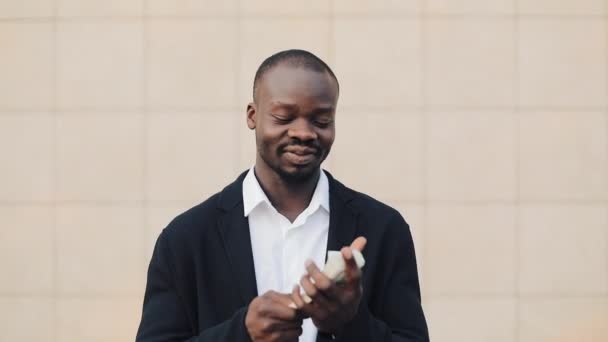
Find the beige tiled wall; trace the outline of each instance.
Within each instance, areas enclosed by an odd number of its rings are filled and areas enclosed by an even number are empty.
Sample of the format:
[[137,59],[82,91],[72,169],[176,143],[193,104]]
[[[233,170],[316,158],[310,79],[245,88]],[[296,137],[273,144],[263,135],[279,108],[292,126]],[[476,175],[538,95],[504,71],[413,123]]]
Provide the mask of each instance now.
[[342,84],[335,147],[325,166],[341,180],[398,208],[411,225],[418,253],[424,304],[433,341],[516,342],[608,341],[608,0],[288,0],[1,0],[0,5],[0,311],[0,341],[133,341],[141,311],[146,269],[156,236],[173,216],[216,192],[254,162],[254,135],[245,127],[245,111],[256,66],[268,55],[284,48],[309,49],[332,65]]

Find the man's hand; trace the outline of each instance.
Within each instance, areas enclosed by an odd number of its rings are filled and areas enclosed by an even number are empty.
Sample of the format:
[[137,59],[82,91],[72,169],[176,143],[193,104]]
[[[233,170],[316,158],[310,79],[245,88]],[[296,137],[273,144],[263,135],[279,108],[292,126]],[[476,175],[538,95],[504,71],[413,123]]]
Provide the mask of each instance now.
[[305,317],[311,317],[314,323],[321,332],[330,333],[339,333],[347,322],[352,320],[357,313],[362,294],[361,271],[357,266],[353,256],[352,249],[362,251],[366,243],[366,238],[359,237],[353,241],[350,247],[342,247],[341,252],[345,262],[345,278],[343,282],[337,283],[328,278],[312,261],[306,265],[307,273],[301,279],[300,284],[308,296],[313,300],[307,305],[300,294],[300,288],[297,284],[292,291],[291,298],[297,307]]
[[291,342],[297,342],[299,337],[302,333],[302,318],[293,307],[293,302],[290,295],[278,293],[273,291],[269,291],[264,294],[255,298],[249,305],[245,320],[246,329],[253,342],[276,342],[280,341]]

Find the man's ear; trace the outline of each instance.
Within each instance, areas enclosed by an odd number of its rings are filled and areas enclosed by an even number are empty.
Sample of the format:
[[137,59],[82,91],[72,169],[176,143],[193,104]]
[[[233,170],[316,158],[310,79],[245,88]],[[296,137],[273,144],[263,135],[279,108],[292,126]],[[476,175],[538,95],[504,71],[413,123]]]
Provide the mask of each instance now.
[[252,102],[247,105],[247,126],[252,130],[256,128],[256,106],[254,102]]

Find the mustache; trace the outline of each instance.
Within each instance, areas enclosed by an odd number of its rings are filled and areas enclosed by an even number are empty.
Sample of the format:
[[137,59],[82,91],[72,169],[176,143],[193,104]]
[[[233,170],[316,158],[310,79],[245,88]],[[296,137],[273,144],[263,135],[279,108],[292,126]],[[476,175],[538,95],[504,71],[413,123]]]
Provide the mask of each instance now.
[[310,142],[310,143],[298,141],[294,141],[290,142],[286,142],[278,146],[278,152],[283,153],[287,150],[294,147],[297,148],[307,148],[314,149],[316,155],[320,155],[324,152],[321,146],[318,142]]

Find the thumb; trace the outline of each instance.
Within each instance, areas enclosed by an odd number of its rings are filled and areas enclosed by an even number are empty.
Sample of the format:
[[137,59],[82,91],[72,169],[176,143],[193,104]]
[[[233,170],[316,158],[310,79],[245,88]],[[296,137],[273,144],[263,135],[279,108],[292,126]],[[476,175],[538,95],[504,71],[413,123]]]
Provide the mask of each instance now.
[[359,250],[357,251],[361,251],[364,249],[367,242],[366,238],[362,236],[358,236],[351,244],[350,247]]

